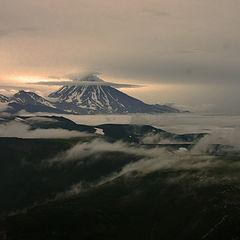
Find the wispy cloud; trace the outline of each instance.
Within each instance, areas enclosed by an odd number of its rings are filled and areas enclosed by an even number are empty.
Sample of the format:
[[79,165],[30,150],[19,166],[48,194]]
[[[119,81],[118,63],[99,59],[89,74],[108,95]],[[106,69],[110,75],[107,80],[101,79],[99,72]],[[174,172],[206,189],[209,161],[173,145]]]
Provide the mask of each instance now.
[[1,28],[0,31],[0,37],[7,36],[20,35],[31,34],[35,34],[41,30],[39,28],[31,27],[10,27],[8,28]]
[[161,11],[153,9],[144,9],[139,13],[146,15],[156,17],[165,17],[170,15],[169,13],[165,11]]
[[[29,138],[67,138],[78,137],[89,136],[90,134],[83,132],[75,131],[71,131],[63,129],[42,129],[30,130],[30,127],[26,124],[24,124],[24,120],[20,119],[17,119],[17,121],[12,121],[5,123],[0,124],[0,137],[8,137]],[[39,118],[34,117],[36,118],[31,118],[27,120],[29,121],[50,121],[49,119]]]
[[[92,182],[87,185],[80,182],[71,186],[69,190],[56,196],[61,198],[74,195],[93,187],[97,187],[106,183],[113,181],[119,177],[140,176],[140,177],[153,172],[169,169],[174,170],[184,170],[184,173],[180,172],[176,177],[169,177],[169,181],[174,182],[187,176],[187,171],[196,170],[200,172],[204,172],[204,179],[200,173],[198,184],[212,184],[223,180],[222,176],[218,177],[211,174],[207,177],[206,172],[211,169],[226,166],[230,168],[239,168],[240,166],[238,162],[232,162],[229,164],[222,159],[215,156],[213,151],[209,151],[214,144],[222,144],[222,151],[233,149],[238,155],[240,150],[239,143],[239,129],[234,129],[236,130],[228,131],[216,132],[209,135],[199,141],[191,151],[183,148],[171,152],[164,148],[157,147],[149,149],[142,146],[136,146],[127,144],[120,141],[119,142],[111,143],[107,142],[102,139],[95,139],[94,141],[85,143],[79,143],[64,153],[62,153],[49,161],[50,164],[64,164],[72,161],[80,164],[84,164],[82,161],[85,157],[94,156],[95,161],[101,161],[101,153],[112,152],[116,152],[116,151],[131,155],[139,156],[139,160],[129,162],[118,171],[113,172],[105,176],[95,182]],[[232,147],[230,148],[224,148],[224,145]],[[198,177],[196,173],[195,177]]]
[[[39,85],[58,86],[66,85],[69,86],[89,86],[93,85],[110,86],[117,88],[134,88],[141,87],[141,85],[125,84],[109,82],[107,82],[98,77],[98,75],[101,73],[95,72],[91,72],[85,75],[83,74],[76,75],[78,74],[66,76],[62,78],[54,76],[50,77],[57,80],[51,81],[42,81],[31,83],[29,84]],[[65,81],[61,81],[63,78],[68,80]]]

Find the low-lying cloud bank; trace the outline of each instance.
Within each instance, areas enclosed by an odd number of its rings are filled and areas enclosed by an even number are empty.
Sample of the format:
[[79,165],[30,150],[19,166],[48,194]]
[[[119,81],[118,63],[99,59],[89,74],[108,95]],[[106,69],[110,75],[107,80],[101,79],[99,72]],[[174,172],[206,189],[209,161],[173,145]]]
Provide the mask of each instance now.
[[[197,152],[195,149],[191,150],[181,147],[177,150],[170,151],[165,148],[161,147],[148,148],[143,146],[130,145],[126,143],[120,141],[112,143],[107,142],[102,139],[96,139],[91,142],[80,143],[68,150],[64,153],[63,153],[48,161],[51,163],[66,163],[72,161],[80,161],[85,158],[96,154],[116,152],[139,156],[142,160],[129,164],[128,169],[151,172],[155,169],[166,167],[174,168],[179,167],[183,167],[194,168],[195,166],[200,167],[199,162],[194,160],[201,158],[201,162],[204,158],[211,159],[215,156],[210,156],[205,153],[207,152],[200,152],[200,146],[198,149],[196,143]],[[209,164],[205,160],[203,166]]]
[[[82,132],[65,130],[66,129],[42,129],[30,130],[29,126],[21,122],[22,120],[19,119],[19,122],[13,121],[6,123],[4,123],[0,124],[0,137],[7,137],[28,138],[67,138],[78,137],[89,136],[90,134]],[[42,121],[44,120],[39,118],[37,121]],[[29,121],[33,120],[34,119],[29,119]],[[35,120],[36,122],[36,118],[34,118]]]
[[213,115],[207,114],[185,113],[166,113],[162,114],[138,114],[116,115],[92,115],[90,119],[88,115],[79,115],[81,116],[73,115],[65,115],[65,117],[70,119],[79,124],[96,125],[109,123],[114,124],[128,124],[149,125],[171,132],[180,134],[189,133],[200,133],[205,132],[209,133],[223,129],[236,128],[240,128],[240,115]]
[[[73,148],[58,156],[48,161],[51,164],[64,164],[70,161],[75,162],[81,166],[85,157],[93,156],[97,156],[97,160],[93,157],[95,161],[101,161],[101,153],[111,152],[115,152],[117,151],[122,153],[129,154],[130,162],[124,166],[120,171],[113,172],[108,175],[101,177],[98,181],[94,182],[84,183],[80,182],[73,185],[66,191],[57,195],[55,199],[69,197],[92,188],[97,187],[115,180],[120,177],[131,177],[133,173],[136,176],[143,176],[153,172],[170,169],[171,170],[200,170],[214,168],[222,164],[222,161],[218,159],[214,156],[210,156],[205,154],[196,154],[184,148],[180,148],[176,151],[170,152],[163,148],[156,147],[150,149],[142,147],[137,147],[133,145],[128,145],[122,142],[109,143],[102,140],[97,139],[89,143],[83,143],[75,145]],[[131,155],[139,156],[139,160],[135,161],[131,161]],[[182,177],[181,172],[179,177]]]
[[224,128],[226,129],[221,129],[213,131],[212,133],[207,135],[203,138],[196,144],[192,150],[192,152],[201,154],[202,153],[210,152],[208,151],[211,150],[212,146],[217,144],[222,146],[229,151],[240,151],[240,128],[230,128],[228,129]]
[[[83,159],[90,156],[99,156],[103,153],[109,152],[120,152],[131,155],[139,156],[139,161],[131,161],[127,164],[118,172],[114,172],[107,176],[106,176],[97,182],[89,184],[88,187],[95,187],[104,184],[122,176],[128,177],[132,175],[132,173],[139,175],[145,175],[157,171],[166,169],[179,170],[197,170],[204,171],[207,169],[214,169],[217,167],[224,166],[224,164],[229,167],[240,167],[238,162],[231,163],[231,166],[220,158],[214,155],[214,151],[213,146],[219,145],[227,151],[234,151],[239,155],[240,150],[239,139],[240,141],[239,128],[232,131],[217,132],[207,135],[203,138],[190,150],[180,146],[177,150],[170,151],[165,148],[160,147],[148,148],[141,146],[131,145],[121,142],[110,143],[105,141],[102,139],[96,139],[91,142],[78,144],[64,153],[50,160],[49,163],[58,163],[63,164],[72,161],[76,162],[80,164]],[[59,197],[74,195],[86,190],[81,182],[72,186],[69,191],[59,195]],[[214,177],[210,179],[200,180],[203,181],[217,181]],[[210,151],[212,155],[208,155]]]
[[[80,163],[85,158],[95,154],[99,155],[104,152],[120,152],[131,155],[136,155],[140,157],[140,160],[132,162],[124,166],[120,172],[114,173],[109,176],[100,183],[102,184],[103,182],[110,181],[121,176],[130,174],[133,172],[137,172],[140,174],[146,174],[163,169],[185,169],[183,170],[200,169],[214,167],[222,163],[213,155],[209,155],[204,151],[205,147],[201,149],[201,147],[204,141],[196,145],[193,149],[189,151],[186,149],[181,147],[175,151],[168,151],[164,148],[155,147],[150,149],[143,147],[137,147],[133,145],[129,145],[122,142],[108,143],[103,140],[97,139],[93,141],[88,143],[83,143],[75,145],[74,147],[62,154],[49,161],[51,163],[59,163],[63,164],[72,161]],[[212,142],[206,137],[206,144],[212,144]]]
[[[117,115],[113,114],[105,115],[73,115],[69,114],[65,115],[61,114],[54,114],[55,116],[62,116],[71,120],[78,124],[92,125],[94,126],[104,124],[130,124],[145,125],[149,125],[174,133],[182,134],[189,133],[206,133],[219,130],[219,129],[240,128],[240,115],[220,115],[208,114],[186,113],[164,113],[162,114],[135,114]],[[52,116],[53,114],[44,112],[33,113],[29,113],[23,110],[16,114],[16,116]],[[7,114],[0,112],[0,118],[2,114]]]
[[92,155],[95,154],[99,154],[107,152],[122,152],[124,153],[136,155],[150,157],[158,156],[160,153],[164,153],[166,151],[163,149],[157,148],[149,149],[149,150],[145,148],[132,145],[119,141],[117,142],[111,143],[101,139],[96,139],[91,142],[84,143],[80,143],[76,145],[72,148],[64,153],[58,156],[51,160],[53,162],[65,162],[79,160]]

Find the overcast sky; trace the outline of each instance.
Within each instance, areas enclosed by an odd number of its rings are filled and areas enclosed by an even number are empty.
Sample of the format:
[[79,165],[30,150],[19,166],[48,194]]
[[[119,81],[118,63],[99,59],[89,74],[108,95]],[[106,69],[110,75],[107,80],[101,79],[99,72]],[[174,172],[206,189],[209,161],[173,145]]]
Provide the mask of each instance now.
[[[120,0],[46,0],[42,1],[28,0],[0,0],[0,85],[8,85],[21,86],[23,81],[38,81],[51,76],[59,77],[93,71],[101,72],[104,80],[121,84],[144,84],[143,88],[124,88],[123,91],[149,103],[175,103],[191,110],[226,113],[240,113],[239,103],[240,77],[240,33],[239,29],[240,17],[240,0]],[[51,89],[45,86],[38,89],[42,91]]]

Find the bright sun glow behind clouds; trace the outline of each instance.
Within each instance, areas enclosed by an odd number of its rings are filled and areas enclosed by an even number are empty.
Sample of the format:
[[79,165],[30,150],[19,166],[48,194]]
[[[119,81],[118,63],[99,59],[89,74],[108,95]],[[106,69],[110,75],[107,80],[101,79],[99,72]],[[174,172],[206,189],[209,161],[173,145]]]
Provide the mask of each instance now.
[[31,83],[30,84],[39,82],[40,81],[44,81],[42,82],[46,81],[46,82],[50,80],[52,79],[50,79],[45,77],[33,76],[18,76],[17,75],[16,80],[25,84]]

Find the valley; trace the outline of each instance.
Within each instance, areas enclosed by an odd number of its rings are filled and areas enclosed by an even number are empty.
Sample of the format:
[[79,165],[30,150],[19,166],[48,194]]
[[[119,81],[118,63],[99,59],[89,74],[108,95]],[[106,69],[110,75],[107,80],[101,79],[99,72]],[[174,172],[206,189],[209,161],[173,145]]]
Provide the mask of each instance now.
[[[227,239],[238,238],[240,234],[238,223],[240,219],[238,195],[240,197],[239,184],[239,152],[231,147],[213,143],[206,152],[199,153],[194,150],[209,134],[204,133],[188,134],[175,134],[147,125],[115,124],[104,124],[95,126],[78,124],[66,118],[51,116],[9,116],[1,118],[0,125],[6,127],[21,124],[16,126],[25,126],[31,134],[24,138],[20,137],[0,137],[0,144],[1,156],[0,167],[1,196],[0,203],[0,237],[10,239],[107,239],[214,239],[223,237]],[[39,135],[39,131],[52,130],[77,131],[83,135],[65,138],[55,137],[56,132],[52,132],[52,136]],[[146,137],[156,139],[152,142],[143,142]],[[160,143],[164,140],[170,142]]]

